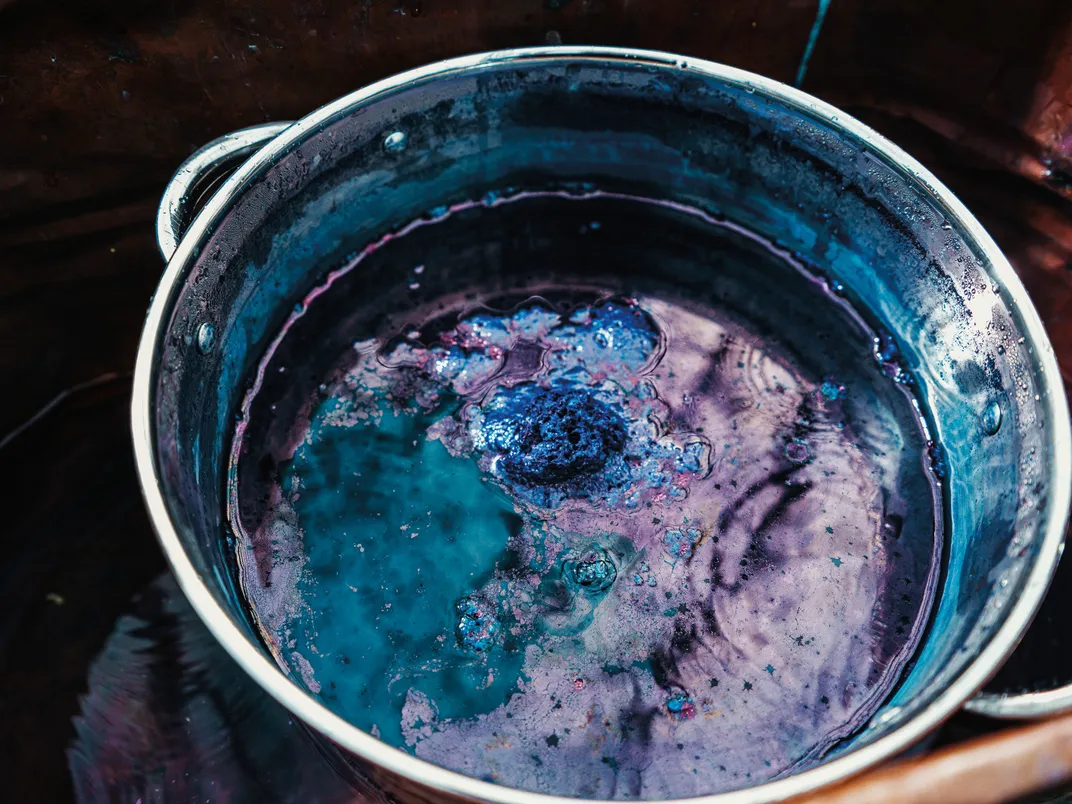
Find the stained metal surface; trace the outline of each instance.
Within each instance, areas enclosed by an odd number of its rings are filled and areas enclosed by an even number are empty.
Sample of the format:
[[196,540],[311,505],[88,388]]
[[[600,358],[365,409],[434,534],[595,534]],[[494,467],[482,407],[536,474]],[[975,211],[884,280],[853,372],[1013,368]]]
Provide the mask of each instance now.
[[229,619],[187,557],[177,534],[172,530],[166,505],[155,482],[151,394],[157,331],[171,295],[199,241],[219,220],[231,200],[243,192],[268,162],[316,131],[324,124],[376,95],[433,77],[509,62],[552,58],[621,60],[664,68],[692,71],[698,75],[746,87],[841,130],[913,177],[918,187],[934,198],[986,258],[1003,296],[1013,302],[1042,371],[1035,379],[1045,387],[1045,407],[1055,448],[1047,468],[1053,484],[1035,560],[1017,586],[1018,596],[994,622],[994,635],[976,647],[978,657],[960,674],[943,680],[944,690],[920,711],[886,717],[884,736],[817,769],[773,784],[734,793],[720,801],[764,801],[810,789],[854,772],[906,747],[950,714],[977,689],[1012,648],[1042,595],[1057,558],[1067,512],[1069,469],[1069,434],[1063,392],[1052,380],[1057,377],[1056,365],[1036,315],[1017,279],[988,236],[960,203],[916,162],[880,136],[824,104],[767,79],[707,63],[687,61],[661,54],[626,52],[609,49],[558,49],[553,54],[547,51],[519,51],[458,60],[439,67],[426,68],[374,86],[331,105],[294,126],[238,171],[198,218],[172,261],[149,317],[135,381],[134,424],[137,455],[151,514],[181,583],[201,616],[239,662],[285,705],[315,727],[366,760],[404,776],[420,776],[426,784],[442,791],[500,801],[530,800],[534,798],[452,774],[398,754],[357,731],[305,697],[280,674]]

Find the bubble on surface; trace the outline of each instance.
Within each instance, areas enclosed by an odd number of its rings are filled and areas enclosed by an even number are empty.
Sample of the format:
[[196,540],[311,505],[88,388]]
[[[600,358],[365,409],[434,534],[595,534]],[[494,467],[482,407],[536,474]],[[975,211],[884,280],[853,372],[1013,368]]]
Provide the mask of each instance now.
[[486,651],[492,646],[499,631],[499,625],[493,607],[486,601],[477,596],[470,596],[458,602],[455,607],[459,616],[457,627],[459,641],[464,647],[474,651]]
[[605,590],[613,584],[617,576],[617,570],[613,560],[604,550],[596,548],[585,552],[575,559],[567,559],[564,565],[564,570],[574,583],[590,592],[600,592]]
[[669,698],[666,704],[666,709],[672,719],[676,721],[683,721],[690,720],[696,716],[696,708],[691,698],[685,693],[678,693]]
[[664,550],[672,560],[687,559],[691,557],[695,548],[702,536],[700,529],[694,526],[679,528],[672,528],[667,530],[663,540]]
[[786,458],[792,462],[799,464],[807,462],[810,456],[807,444],[803,441],[799,440],[793,440],[786,445],[785,452]]
[[913,382],[912,377],[906,368],[899,348],[892,336],[884,333],[874,338],[874,350],[875,358],[879,364],[884,375],[895,382],[907,385]]
[[848,390],[833,377],[827,377],[823,382],[820,388],[820,392],[826,400],[833,401],[844,398]]

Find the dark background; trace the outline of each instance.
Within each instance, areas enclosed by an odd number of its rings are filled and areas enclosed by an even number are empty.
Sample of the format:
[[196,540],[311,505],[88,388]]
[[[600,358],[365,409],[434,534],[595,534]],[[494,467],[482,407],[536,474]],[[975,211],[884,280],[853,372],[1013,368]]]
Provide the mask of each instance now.
[[[89,0],[83,2],[0,0],[0,479],[3,551],[0,564],[0,798],[18,802],[71,800],[72,790],[66,756],[88,666],[128,603],[165,566],[146,522],[134,478],[127,418],[130,373],[144,312],[162,267],[152,226],[161,191],[175,168],[193,149],[230,130],[266,121],[297,119],[318,106],[378,78],[430,61],[481,50],[552,43],[633,45],[712,59],[795,83],[810,35],[818,33],[801,87],[871,124],[929,166],[988,227],[1028,286],[1057,350],[1066,384],[1072,379],[1072,273],[1072,2],[831,0],[824,18],[817,0],[348,0]],[[1062,583],[1001,683],[1012,686],[1072,678],[1072,663],[1059,647],[1068,584]],[[938,737],[948,742],[992,727],[960,715]]]

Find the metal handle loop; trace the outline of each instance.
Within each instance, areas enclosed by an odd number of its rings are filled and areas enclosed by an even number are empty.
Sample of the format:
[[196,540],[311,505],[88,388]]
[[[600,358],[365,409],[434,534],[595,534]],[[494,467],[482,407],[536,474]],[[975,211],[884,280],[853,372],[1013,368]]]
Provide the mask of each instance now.
[[233,173],[241,163],[293,124],[289,121],[265,124],[234,131],[211,142],[192,154],[178,169],[166,187],[158,210],[156,227],[158,247],[165,260],[170,261],[191,221],[223,181]]
[[1072,685],[1066,685],[1052,690],[1035,692],[1002,694],[980,692],[964,704],[964,709],[973,713],[997,719],[1014,720],[1029,720],[1046,718],[1072,710]]

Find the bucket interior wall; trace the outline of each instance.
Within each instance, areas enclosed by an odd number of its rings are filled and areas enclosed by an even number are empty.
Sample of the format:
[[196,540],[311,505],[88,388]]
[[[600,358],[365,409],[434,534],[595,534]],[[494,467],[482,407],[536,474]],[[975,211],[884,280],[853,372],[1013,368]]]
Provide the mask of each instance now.
[[[1024,586],[1046,521],[1053,445],[1037,364],[1021,323],[966,224],[902,169],[804,108],[765,95],[744,82],[709,76],[684,66],[635,60],[578,58],[486,64],[475,70],[437,75],[373,97],[356,110],[341,102],[330,117],[236,188],[231,200],[183,266],[184,281],[171,300],[171,316],[158,346],[155,441],[165,498],[185,548],[217,600],[253,642],[260,644],[239,591],[221,502],[232,425],[252,369],[294,304],[347,257],[396,227],[450,205],[512,190],[604,190],[687,204],[746,228],[787,249],[837,283],[877,326],[894,334],[925,398],[947,464],[948,556],[931,627],[909,671],[873,725],[837,751],[847,751],[891,731],[940,694],[980,652]],[[368,302],[399,310],[413,303],[407,269],[368,276]],[[430,298],[474,282],[512,284],[510,263],[484,261],[481,276],[427,276],[420,290]],[[196,331],[206,321],[216,328],[215,348],[201,352]],[[996,404],[1005,423],[997,433],[983,437],[984,418]],[[404,148],[383,147],[392,132],[404,133]]]

